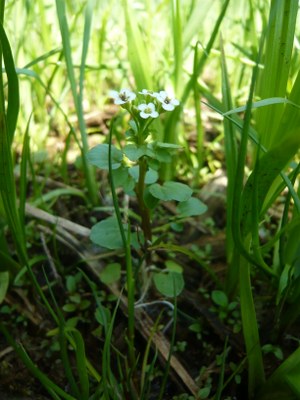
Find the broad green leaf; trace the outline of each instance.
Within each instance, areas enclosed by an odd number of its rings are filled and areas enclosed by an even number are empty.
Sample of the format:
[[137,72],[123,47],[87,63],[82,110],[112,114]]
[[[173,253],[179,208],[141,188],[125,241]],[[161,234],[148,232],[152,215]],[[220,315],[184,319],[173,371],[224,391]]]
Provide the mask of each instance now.
[[[151,184],[155,183],[158,179],[158,175],[157,171],[153,170],[154,169],[150,169],[146,172],[145,179],[145,183],[147,184]],[[135,181],[136,182],[138,182],[139,176],[139,166],[134,166],[130,168],[129,169],[129,173]]]
[[121,265],[118,263],[109,263],[111,264],[107,264],[104,269],[100,272],[100,280],[105,284],[110,284],[119,280],[121,275]]
[[122,166],[112,171],[113,178],[115,187],[122,187],[126,193],[129,193],[134,189],[135,183],[131,176],[130,176],[128,172],[128,168]]
[[158,171],[161,165],[161,163],[157,160],[153,158],[149,158],[148,161],[148,166],[152,169]]
[[169,151],[169,149],[157,148],[154,151],[154,155],[155,159],[156,159],[160,162],[166,163],[170,163],[172,161],[172,157]]
[[147,153],[147,146],[145,145],[137,147],[135,144],[129,144],[124,147],[124,153],[130,160],[134,162],[136,161]]
[[154,274],[153,279],[156,287],[159,292],[163,295],[167,297],[175,297],[179,295],[182,291],[184,287],[184,280],[182,274],[177,272],[168,271],[167,273],[163,272],[157,273]]
[[[108,154],[109,148],[108,144],[101,144],[96,146],[89,150],[87,154],[87,158],[90,164],[91,164],[101,169],[109,170],[108,159]],[[113,146],[111,147],[112,157],[112,169],[116,169],[120,167],[123,158],[123,154],[120,150]]]
[[123,244],[122,239],[119,228],[117,218],[113,216],[99,222],[92,227],[90,237],[91,241],[96,244],[102,247],[110,249],[118,249],[123,248]]
[[166,201],[175,200],[180,202],[188,200],[191,196],[193,192],[191,188],[184,184],[178,182],[168,181],[161,185],[156,183],[150,186],[149,189],[150,193],[155,197],[161,200]]
[[172,150],[169,149],[169,148],[157,146],[157,142],[152,142],[147,145],[147,151],[146,155],[149,157],[154,159],[160,162],[166,163],[170,163],[172,159],[172,154],[171,156]]
[[183,268],[178,264],[174,261],[172,260],[167,260],[165,263],[165,265],[168,271],[173,272],[181,273],[183,272]]
[[[92,242],[100,246],[105,248],[114,250],[123,248],[123,243],[117,219],[114,215],[105,219],[95,224],[91,229],[90,238]],[[140,232],[138,236],[136,232],[132,232],[130,236],[131,245],[136,249],[140,248],[140,243],[144,241],[143,236]],[[127,233],[128,225],[123,223],[124,231]]]
[[152,195],[149,190],[149,187],[146,187],[144,193],[144,200],[146,207],[152,210],[156,207],[159,201],[160,200],[153,196]]
[[178,213],[180,217],[187,217],[200,215],[206,212],[207,211],[207,207],[203,202],[196,198],[192,197],[186,201],[182,202],[179,203],[177,207],[177,213]]

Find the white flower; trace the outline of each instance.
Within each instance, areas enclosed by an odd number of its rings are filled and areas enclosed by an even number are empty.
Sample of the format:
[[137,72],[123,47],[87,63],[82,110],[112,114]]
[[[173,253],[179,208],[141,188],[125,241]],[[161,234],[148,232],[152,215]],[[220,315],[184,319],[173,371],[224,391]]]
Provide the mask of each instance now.
[[151,102],[147,104],[141,104],[137,107],[140,112],[140,116],[144,119],[146,119],[149,117],[153,118],[157,118],[159,115],[159,114],[155,109],[155,105]]
[[155,98],[156,98],[158,94],[159,93],[155,92],[145,89],[141,89],[143,90],[138,93],[145,95],[146,97],[147,95],[152,97]]
[[119,91],[121,92],[114,91],[116,90],[111,90],[109,93],[110,97],[114,99],[114,104],[119,105],[121,105],[129,102],[135,99],[136,98],[136,94],[133,92],[127,89],[123,89]]
[[177,106],[179,105],[179,101],[177,99],[170,97],[169,96],[166,91],[160,91],[157,95],[156,97],[158,101],[162,103],[162,108],[167,111],[171,111],[174,110],[175,106]]

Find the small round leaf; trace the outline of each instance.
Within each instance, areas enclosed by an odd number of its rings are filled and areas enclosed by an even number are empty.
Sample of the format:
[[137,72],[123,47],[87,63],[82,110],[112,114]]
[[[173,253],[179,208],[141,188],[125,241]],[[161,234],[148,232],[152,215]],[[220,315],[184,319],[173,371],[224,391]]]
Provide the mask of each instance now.
[[188,200],[191,196],[193,192],[189,186],[178,182],[168,181],[161,185],[156,183],[150,186],[149,189],[150,193],[155,197],[161,200],[166,201],[175,200],[180,202]]
[[175,297],[179,295],[182,291],[184,287],[184,280],[182,274],[175,272],[169,271],[166,273],[162,272],[158,273],[155,273],[153,277],[154,283],[158,291],[163,295],[167,297]]

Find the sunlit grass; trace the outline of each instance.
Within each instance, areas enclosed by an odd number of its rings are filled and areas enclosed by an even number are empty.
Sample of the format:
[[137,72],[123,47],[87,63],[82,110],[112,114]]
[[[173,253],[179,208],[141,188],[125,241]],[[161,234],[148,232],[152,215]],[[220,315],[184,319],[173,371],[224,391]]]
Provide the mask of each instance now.
[[[67,326],[53,295],[50,304],[35,279],[27,253],[32,241],[25,224],[25,203],[30,202],[51,212],[55,200],[65,195],[81,197],[88,211],[101,204],[99,188],[108,183],[97,180],[93,167],[87,163],[87,154],[95,129],[87,126],[86,114],[96,112],[99,120],[110,109],[110,120],[117,111],[113,109],[108,93],[110,89],[167,90],[181,100],[180,106],[171,114],[153,123],[154,133],[161,142],[179,144],[183,147],[174,162],[160,172],[161,180],[177,179],[188,182],[197,192],[221,165],[228,179],[226,199],[227,224],[226,228],[227,274],[223,289],[228,298],[239,296],[248,369],[248,399],[286,398],[292,399],[300,397],[298,350],[288,356],[270,378],[266,378],[256,306],[260,301],[252,290],[253,278],[257,274],[268,282],[273,293],[278,335],[299,317],[299,245],[300,207],[298,183],[299,163],[297,155],[300,145],[300,74],[298,1],[225,1],[218,0],[108,1],[37,1],[32,4],[25,0],[6,3],[2,0],[0,11],[1,60],[4,68],[0,80],[0,187],[1,193],[0,216],[0,302],[4,299],[17,274],[26,268],[33,284],[58,328],[62,359],[72,394],[65,392],[38,370],[21,346],[15,343],[5,328],[1,330],[27,366],[55,399],[93,399],[90,389],[90,376],[100,381],[96,395],[106,400],[114,399],[113,386],[118,387],[119,396],[139,397],[133,383],[139,357],[135,352],[134,341],[135,322],[134,318],[135,286],[132,268],[130,235],[124,231],[113,181],[110,185],[126,254],[128,310],[128,360],[124,361],[126,377],[121,366],[119,378],[111,368],[111,341],[117,307],[110,320],[102,320],[105,333],[102,368],[104,381],[91,369],[81,333]],[[275,205],[285,189],[285,207],[275,237],[261,245],[260,230],[269,209]],[[221,159],[214,160],[213,145],[206,143],[206,108],[219,117],[216,123],[219,134],[214,141],[222,151]],[[48,176],[55,174],[67,184],[71,181],[68,171],[70,165],[79,175],[78,187],[58,189],[43,193]],[[123,131],[128,128],[126,117],[120,113],[115,121],[114,131],[119,142],[123,144]],[[73,347],[79,383],[74,377],[68,354],[68,346]],[[173,243],[158,243],[154,247],[180,251]],[[107,132],[100,132],[102,140],[111,145],[112,137]],[[222,398],[223,374],[215,398]],[[37,166],[44,182],[37,184],[35,180]],[[141,399],[147,399],[148,391],[141,386]],[[163,399],[163,391],[167,378],[165,373],[159,399]],[[222,374],[225,370],[226,360],[225,354],[222,359]],[[37,160],[42,153],[44,160],[38,167]],[[32,189],[28,191],[28,182],[32,180]],[[273,260],[267,256],[271,248]],[[7,239],[7,227],[12,239]],[[139,263],[145,262],[143,254]],[[99,308],[105,313],[94,296]]]

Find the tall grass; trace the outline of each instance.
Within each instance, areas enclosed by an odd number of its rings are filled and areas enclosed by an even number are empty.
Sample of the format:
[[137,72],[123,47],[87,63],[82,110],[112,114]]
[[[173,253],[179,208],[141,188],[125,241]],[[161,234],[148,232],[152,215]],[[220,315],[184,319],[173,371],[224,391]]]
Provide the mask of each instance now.
[[[193,184],[198,184],[204,178],[198,175],[207,162],[201,104],[202,99],[224,118],[224,148],[227,178],[227,277],[223,287],[230,298],[239,295],[248,368],[248,385],[249,399],[294,399],[300,396],[299,376],[300,372],[299,349],[290,355],[271,376],[267,378],[262,354],[260,324],[256,311],[257,299],[253,291],[254,278],[258,273],[275,291],[276,327],[278,335],[299,317],[299,278],[298,274],[300,206],[297,178],[299,166],[297,155],[300,145],[300,86],[299,57],[294,48],[299,4],[297,0],[272,0],[263,4],[257,0],[234,2],[228,0],[203,2],[172,0],[145,2],[122,1],[100,2],[89,0],[76,3],[57,0],[46,7],[42,0],[37,1],[30,8],[27,1],[11,2],[5,7],[5,0],[0,0],[0,62],[4,69],[0,77],[0,191],[1,195],[0,258],[0,301],[4,299],[8,279],[26,265],[34,285],[58,328],[62,362],[71,393],[67,393],[38,370],[22,347],[14,342],[2,324],[1,330],[29,369],[45,386],[54,399],[93,399],[89,379],[99,382],[95,395],[114,399],[113,387],[117,388],[118,396],[136,396],[130,385],[132,370],[136,369],[134,305],[135,284],[130,253],[130,234],[124,232],[113,181],[111,187],[125,250],[129,317],[127,338],[130,363],[126,362],[126,390],[111,369],[111,343],[116,309],[110,321],[103,320],[105,339],[103,350],[102,378],[91,366],[86,356],[83,338],[78,331],[67,326],[53,296],[49,303],[38,285],[30,267],[27,254],[28,240],[25,222],[25,209],[28,167],[33,151],[47,145],[47,137],[57,123],[58,135],[66,145],[59,167],[66,178],[68,169],[67,159],[74,142],[78,147],[83,167],[83,187],[87,189],[90,206],[99,202],[94,172],[85,160],[89,144],[89,131],[86,125],[84,103],[88,103],[89,110],[105,109],[108,89],[132,86],[136,89],[171,90],[181,101],[181,106],[155,128],[163,131],[160,141],[182,144],[186,149],[180,161],[198,172]],[[269,209],[275,205],[284,190],[288,192],[285,198],[285,209],[278,232],[265,245],[261,244],[259,232]],[[196,161],[191,149],[184,114],[185,109],[192,110],[196,134]],[[19,191],[15,183],[13,150],[22,147]],[[11,253],[4,233],[6,224],[9,228],[18,260]],[[12,45],[8,41],[15,29],[14,17],[24,17]],[[220,381],[216,398],[221,398],[226,359],[224,351]],[[70,345],[74,351],[76,370],[75,376],[68,351]],[[175,167],[164,171],[165,178],[180,173]],[[142,397],[149,394],[149,384],[144,382],[141,389]],[[100,137],[111,145],[112,125],[109,138]],[[71,122],[70,114],[76,115],[76,122]],[[208,86],[201,80],[207,74]],[[67,192],[59,191],[51,195],[58,196]],[[42,132],[43,141],[36,137]]]
[[7,223],[13,236],[15,246],[19,257],[20,263],[24,265],[27,261],[26,242],[23,228],[17,204],[16,186],[13,171],[12,144],[14,137],[19,110],[19,88],[18,81],[11,50],[7,36],[3,27],[3,12],[5,4],[3,0],[0,4],[1,8],[2,19],[0,22],[0,38],[1,42],[0,55],[0,64],[4,63],[7,82],[7,105],[6,102],[4,89],[5,85],[3,74],[0,75],[0,128],[1,132],[0,141],[0,187],[1,199],[3,206],[4,216]]
[[[287,85],[294,37],[298,2],[280,2],[272,1],[268,23],[266,27],[267,35],[262,31],[261,43],[260,48],[257,52],[258,56],[257,63],[264,61],[264,68],[260,75],[260,84],[257,88],[256,92],[259,97],[266,100],[263,107],[259,109],[256,115],[256,149],[257,155],[252,172],[244,187],[244,171],[248,149],[252,104],[254,96],[254,89],[257,81],[258,67],[254,68],[249,94],[241,129],[241,138],[236,165],[236,148],[232,120],[225,123],[227,162],[229,173],[229,192],[226,197],[229,204],[229,251],[232,258],[228,274],[229,278],[229,288],[234,288],[239,281],[243,329],[249,366],[248,372],[249,398],[254,398],[259,389],[264,388],[264,369],[259,336],[259,332],[252,291],[251,276],[251,264],[259,266],[278,283],[278,270],[275,265],[271,266],[266,264],[259,242],[259,225],[268,208],[276,199],[273,193],[278,193],[278,182],[291,159],[299,149],[299,109],[297,105],[299,87],[297,77],[288,99],[295,104],[287,103],[284,98],[288,94]],[[230,89],[223,56],[223,94],[227,107],[231,105]],[[291,366],[290,373],[294,374],[298,367],[292,355],[289,362]],[[282,97],[278,105],[272,105],[272,97]],[[234,246],[239,254],[232,255]],[[282,368],[287,375],[284,379],[289,380],[289,374]],[[298,393],[298,384],[292,390]],[[267,389],[262,389],[268,399]],[[272,392],[275,396],[278,386]],[[276,377],[281,376],[278,371]]]

